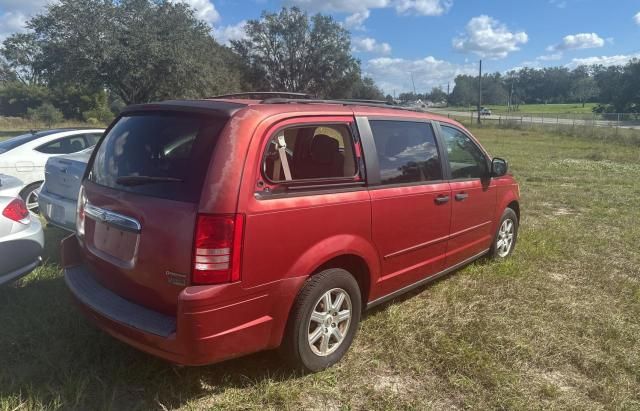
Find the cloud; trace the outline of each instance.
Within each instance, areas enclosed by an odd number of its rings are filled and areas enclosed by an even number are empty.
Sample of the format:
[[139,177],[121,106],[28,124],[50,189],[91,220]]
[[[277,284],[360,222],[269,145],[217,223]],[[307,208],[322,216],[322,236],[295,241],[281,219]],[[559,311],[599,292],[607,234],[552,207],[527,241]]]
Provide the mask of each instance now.
[[364,30],[364,21],[368,19],[370,15],[370,10],[365,10],[360,12],[356,12],[346,17],[344,24],[347,29],[358,30]]
[[285,0],[284,3],[291,6],[296,6],[312,12],[334,12],[355,13],[364,11],[375,8],[384,8],[389,7],[391,0]]
[[634,20],[637,25],[640,25],[640,12],[639,12],[634,16]]
[[536,58],[536,60],[541,61],[554,61],[561,60],[563,56],[563,53],[559,52],[557,53],[555,53],[547,55],[542,55]]
[[452,6],[453,2],[452,0],[397,0],[395,3],[395,8],[398,13],[403,14],[413,14],[427,16],[437,16],[447,13]]
[[376,9],[388,8],[393,7],[400,14],[410,14],[430,16],[435,16],[445,14],[452,6],[454,0],[285,0],[283,4],[291,6],[296,6],[312,12],[333,12],[354,14]]
[[[546,49],[549,51],[558,51],[569,50],[586,49],[603,47],[605,44],[605,40],[595,33],[579,33],[572,35],[568,35],[563,38],[562,42],[556,45],[550,46]],[[611,43],[614,39],[610,39]]]
[[446,86],[447,82],[452,81],[458,74],[475,74],[477,70],[476,64],[469,64],[461,65],[437,59],[431,55],[422,59],[412,60],[399,58],[381,57],[368,60],[363,65],[364,75],[372,77],[381,88],[388,94],[393,94],[394,90],[398,94],[405,91],[413,90],[411,79],[412,73],[415,82],[416,90],[422,92],[426,91],[438,86]]
[[379,54],[383,55],[387,55],[391,53],[391,46],[387,43],[381,43],[374,39],[369,37],[364,38],[354,38],[352,41],[353,51],[358,52],[363,52]]
[[606,66],[621,65],[625,65],[631,60],[635,58],[640,60],[640,52],[627,55],[600,56],[596,56],[584,58],[574,58],[565,66],[569,68],[573,68],[584,65],[601,65]]
[[1,42],[12,34],[18,32],[23,32],[26,30],[25,25],[28,18],[26,15],[20,12],[9,11],[0,14],[0,42]]
[[0,0],[0,42],[13,33],[26,31],[25,23],[37,13],[42,11],[48,2],[47,0]]
[[175,3],[181,2],[186,4],[193,8],[195,12],[196,17],[207,22],[207,23],[212,24],[217,23],[220,19],[220,14],[216,9],[214,3],[208,0],[168,0]]
[[216,40],[220,43],[225,45],[229,45],[232,40],[242,40],[247,37],[245,29],[247,21],[243,20],[235,25],[229,25],[221,27],[213,27],[213,35]]
[[520,50],[519,45],[524,44],[528,42],[528,36],[524,31],[516,32],[511,32],[506,25],[493,18],[485,15],[472,18],[468,23],[464,34],[459,37],[454,38],[452,42],[454,49],[466,53],[471,52],[483,57],[494,59],[499,59],[507,57],[509,53]]

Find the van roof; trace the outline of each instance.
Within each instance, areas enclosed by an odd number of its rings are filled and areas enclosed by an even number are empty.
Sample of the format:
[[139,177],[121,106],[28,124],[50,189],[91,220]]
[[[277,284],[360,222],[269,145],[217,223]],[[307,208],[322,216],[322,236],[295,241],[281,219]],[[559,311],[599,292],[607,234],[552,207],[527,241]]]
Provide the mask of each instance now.
[[247,99],[233,95],[194,100],[170,100],[154,103],[141,104],[128,106],[123,111],[124,113],[142,111],[169,110],[205,112],[227,118],[231,117],[237,112],[247,107],[261,110],[268,114],[277,114],[290,112],[307,113],[329,112],[336,114],[343,114],[378,115],[398,117],[420,117],[425,119],[458,123],[444,116],[431,113],[388,104],[382,101],[360,100],[326,100],[306,98],[284,98],[280,97],[261,99],[260,94],[266,95],[271,93],[251,93],[251,96],[260,97]]

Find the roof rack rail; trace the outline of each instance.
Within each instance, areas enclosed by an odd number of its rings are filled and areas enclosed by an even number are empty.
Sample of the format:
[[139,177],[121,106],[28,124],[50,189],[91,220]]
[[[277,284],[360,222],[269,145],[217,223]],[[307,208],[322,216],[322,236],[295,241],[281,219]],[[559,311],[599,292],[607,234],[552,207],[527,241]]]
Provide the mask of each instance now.
[[382,102],[367,100],[347,100],[315,99],[301,99],[279,98],[270,98],[262,101],[262,104],[290,104],[294,103],[303,104],[334,104],[348,106],[362,106],[384,108],[398,110],[417,112],[423,112],[420,110],[390,104],[387,102]]
[[305,93],[289,92],[243,92],[239,93],[226,94],[210,97],[207,99],[255,99],[260,100],[272,98],[279,98],[302,99],[310,99],[313,97],[310,95]]
[[382,105],[394,106],[397,104],[388,101],[386,100],[382,100],[362,99],[336,99],[336,101],[340,101],[356,103],[366,103]]

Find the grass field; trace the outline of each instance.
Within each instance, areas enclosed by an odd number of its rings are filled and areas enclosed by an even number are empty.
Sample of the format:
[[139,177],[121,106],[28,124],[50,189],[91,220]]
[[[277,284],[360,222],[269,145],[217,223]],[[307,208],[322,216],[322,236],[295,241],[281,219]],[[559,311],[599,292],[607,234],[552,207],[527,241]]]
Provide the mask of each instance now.
[[[595,103],[587,103],[584,107],[580,104],[521,104],[518,109],[518,113],[537,114],[545,113],[554,114],[590,114],[596,105]],[[494,114],[507,113],[507,105],[485,105],[484,107],[490,108]],[[477,107],[464,107],[451,107],[450,110],[469,111],[476,111]]]
[[58,230],[47,229],[47,264],[28,277],[20,287],[0,289],[0,410],[53,409],[392,409],[640,409],[640,381],[640,207],[640,148],[539,132],[535,130],[475,129],[476,134],[492,153],[507,158],[521,184],[523,217],[519,240],[514,256],[503,262],[480,261],[441,280],[367,314],[348,356],[337,366],[314,375],[296,375],[283,368],[274,352],[267,352],[202,368],[177,368],[124,345],[90,326],[71,303],[57,265]]

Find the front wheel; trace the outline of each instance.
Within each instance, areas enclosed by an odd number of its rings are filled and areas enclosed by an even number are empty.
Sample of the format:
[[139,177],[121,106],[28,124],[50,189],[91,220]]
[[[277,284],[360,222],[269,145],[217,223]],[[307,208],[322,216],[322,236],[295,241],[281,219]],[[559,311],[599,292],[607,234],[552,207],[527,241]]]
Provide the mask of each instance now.
[[342,269],[328,269],[313,276],[305,283],[294,304],[280,351],[282,357],[300,370],[313,372],[320,371],[338,362],[344,355],[350,346],[355,336],[361,316],[362,305],[360,289],[354,277],[348,272]]
[[490,256],[495,259],[500,259],[508,257],[513,252],[517,239],[519,223],[517,215],[514,210],[510,208],[506,208],[503,214],[490,251]]

